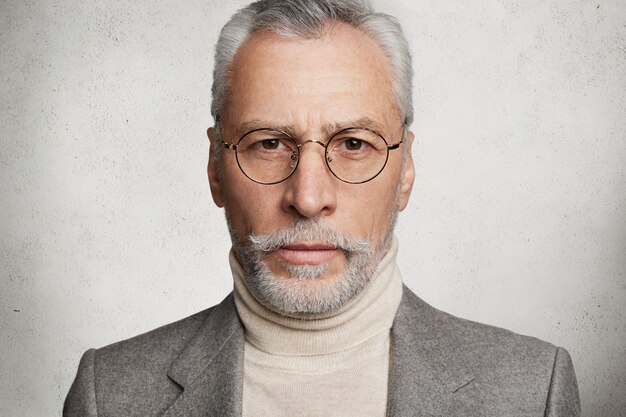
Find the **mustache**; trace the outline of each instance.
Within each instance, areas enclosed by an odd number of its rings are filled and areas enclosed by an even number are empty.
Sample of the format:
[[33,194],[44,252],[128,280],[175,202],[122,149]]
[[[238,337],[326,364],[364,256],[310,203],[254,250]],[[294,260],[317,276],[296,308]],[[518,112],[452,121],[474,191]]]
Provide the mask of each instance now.
[[327,225],[320,219],[302,219],[296,221],[294,225],[288,228],[267,234],[251,234],[247,236],[250,244],[249,249],[258,252],[271,252],[294,243],[310,241],[323,242],[336,247],[348,253],[359,254],[373,254],[372,244],[368,240],[335,230]]

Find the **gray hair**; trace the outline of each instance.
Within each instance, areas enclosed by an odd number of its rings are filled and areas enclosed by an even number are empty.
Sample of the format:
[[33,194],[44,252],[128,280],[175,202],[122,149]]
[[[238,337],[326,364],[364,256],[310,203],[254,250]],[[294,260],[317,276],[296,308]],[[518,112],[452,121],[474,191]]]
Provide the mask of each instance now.
[[375,12],[365,0],[259,0],[238,11],[222,29],[216,47],[212,91],[213,99],[211,109],[212,115],[217,122],[225,104],[232,61],[238,49],[254,32],[269,31],[288,38],[319,38],[326,34],[333,23],[344,22],[368,35],[380,46],[389,60],[393,73],[395,93],[400,111],[406,125],[410,125],[413,120],[412,85],[413,72],[411,55],[407,41],[397,20],[391,16]]

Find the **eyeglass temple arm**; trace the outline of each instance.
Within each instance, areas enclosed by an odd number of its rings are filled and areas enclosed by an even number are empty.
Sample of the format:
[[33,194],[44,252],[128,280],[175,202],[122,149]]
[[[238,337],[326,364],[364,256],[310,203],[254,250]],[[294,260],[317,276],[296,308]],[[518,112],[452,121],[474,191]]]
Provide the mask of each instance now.
[[402,139],[397,143],[392,145],[388,145],[387,148],[389,150],[394,150],[399,148],[400,144],[402,144],[404,140],[405,133],[407,126],[407,122],[405,119],[403,126],[403,132]]
[[[219,140],[223,145],[225,149],[233,150],[237,150],[238,145],[234,144],[227,143],[220,139]],[[216,114],[215,119],[215,129],[219,130],[220,129],[219,124],[221,123],[222,119],[221,115],[220,114]]]
[[388,145],[387,148],[389,150],[394,150],[399,148],[400,144],[402,144],[404,140],[404,134],[403,137],[401,141],[397,143],[392,145]]

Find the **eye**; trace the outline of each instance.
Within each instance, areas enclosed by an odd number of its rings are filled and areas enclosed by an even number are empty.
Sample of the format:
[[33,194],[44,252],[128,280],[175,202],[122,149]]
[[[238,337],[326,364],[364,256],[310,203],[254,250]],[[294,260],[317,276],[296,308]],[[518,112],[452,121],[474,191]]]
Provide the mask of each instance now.
[[258,137],[250,136],[241,144],[239,149],[240,153],[247,152],[252,152],[259,155],[274,156],[281,155],[286,153],[289,154],[295,151],[297,152],[297,149],[289,139],[285,138],[266,136],[260,136]]
[[364,147],[365,145],[364,141],[359,139],[355,139],[351,138],[353,139],[348,139],[344,141],[344,145],[347,150],[353,151],[357,151]]
[[327,149],[327,153],[336,164],[343,163],[353,163],[357,162],[361,163],[370,159],[386,153],[385,143],[381,136],[371,131],[364,129],[353,128],[341,131],[332,138]]
[[280,148],[282,144],[280,140],[276,139],[266,139],[261,141],[260,142],[260,146],[261,145],[263,149],[270,150],[276,150]]
[[289,154],[297,150],[297,146],[293,140],[281,132],[265,129],[261,129],[252,131],[242,137],[238,144],[237,150],[239,155],[247,153],[256,157],[267,158],[276,158],[284,154]]
[[351,137],[347,137],[340,140],[338,144],[339,146],[337,150],[342,151],[353,153],[369,152],[372,148],[372,144],[368,140],[359,138]]
[[280,152],[285,151],[291,148],[288,141],[284,139],[278,138],[269,138],[250,138],[249,143],[249,149],[258,152]]

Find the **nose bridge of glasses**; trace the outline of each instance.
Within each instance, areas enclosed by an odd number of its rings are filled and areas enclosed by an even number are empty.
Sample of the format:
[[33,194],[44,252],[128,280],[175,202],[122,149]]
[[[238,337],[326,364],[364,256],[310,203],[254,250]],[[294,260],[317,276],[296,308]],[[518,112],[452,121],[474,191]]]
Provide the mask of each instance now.
[[[310,139],[304,141],[300,143],[296,143],[297,148],[298,150],[298,154],[293,154],[291,160],[292,158],[292,161],[297,158],[299,159],[300,153],[302,152],[300,148],[305,145],[311,143],[317,144],[324,148],[324,153],[326,154],[328,144],[326,144],[318,140]],[[330,162],[327,155],[325,155],[325,157],[326,163]]]
[[328,145],[320,141],[316,140],[308,139],[310,140],[306,140],[301,143],[297,144],[298,149],[299,149],[306,144],[310,143],[314,143],[319,145],[326,149],[327,146]]

